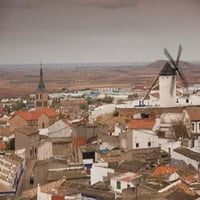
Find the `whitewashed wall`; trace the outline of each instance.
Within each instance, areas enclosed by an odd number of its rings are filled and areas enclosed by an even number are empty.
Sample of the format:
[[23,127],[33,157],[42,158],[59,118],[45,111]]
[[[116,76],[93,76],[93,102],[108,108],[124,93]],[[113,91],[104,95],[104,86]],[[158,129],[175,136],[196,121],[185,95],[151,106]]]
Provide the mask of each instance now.
[[114,169],[108,168],[108,163],[104,162],[106,163],[94,163],[91,169],[90,179],[91,185],[92,185],[98,182],[99,181],[103,181],[103,177],[107,177],[108,175],[108,173],[114,173]]

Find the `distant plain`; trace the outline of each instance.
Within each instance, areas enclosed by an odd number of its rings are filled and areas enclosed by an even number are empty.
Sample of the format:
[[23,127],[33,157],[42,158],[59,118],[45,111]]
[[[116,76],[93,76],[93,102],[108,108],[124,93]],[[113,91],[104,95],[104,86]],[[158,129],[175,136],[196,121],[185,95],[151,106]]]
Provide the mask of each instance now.
[[[71,91],[73,90],[89,88],[112,87],[133,87],[136,85],[143,85],[149,87],[158,74],[162,67],[165,63],[165,61],[157,61],[152,63],[143,65],[131,64],[112,64],[93,64],[76,65],[62,64],[44,64],[43,66],[44,80],[46,87],[50,93],[53,92],[62,92],[64,87]],[[39,74],[40,64],[36,65],[0,65],[0,97],[11,97],[28,95],[34,93],[37,87],[39,79]],[[200,64],[184,62],[180,62],[180,67],[184,73],[190,85],[191,84],[200,84]]]

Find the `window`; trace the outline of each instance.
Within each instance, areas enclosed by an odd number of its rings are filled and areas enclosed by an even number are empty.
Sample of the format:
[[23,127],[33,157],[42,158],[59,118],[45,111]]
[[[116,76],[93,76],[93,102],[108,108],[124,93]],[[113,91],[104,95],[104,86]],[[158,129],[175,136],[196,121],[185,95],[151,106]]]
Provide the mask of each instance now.
[[139,147],[139,143],[136,143],[136,148],[138,148]]
[[38,99],[38,94],[36,94],[36,99]]
[[45,124],[46,123],[42,122],[42,128],[45,128]]
[[151,147],[151,142],[148,142],[148,147]]
[[42,94],[40,94],[40,99],[42,99]]
[[192,131],[195,131],[195,125],[196,124],[192,123]]
[[168,148],[168,153],[171,154],[171,148]]
[[42,102],[37,102],[37,106],[40,107],[42,106]]
[[119,181],[116,182],[116,187],[117,189],[121,189],[121,182]]

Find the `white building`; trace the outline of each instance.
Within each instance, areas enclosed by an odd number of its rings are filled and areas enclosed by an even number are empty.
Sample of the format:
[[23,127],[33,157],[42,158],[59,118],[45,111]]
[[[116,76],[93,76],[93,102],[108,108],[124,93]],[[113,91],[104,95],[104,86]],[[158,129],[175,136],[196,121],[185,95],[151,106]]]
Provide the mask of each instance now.
[[135,188],[135,186],[139,181],[140,175],[139,175],[135,173],[127,172],[128,173],[121,174],[117,176],[111,177],[111,184],[110,182],[113,191],[118,194],[122,194],[122,190],[124,189],[131,188]]
[[158,137],[153,130],[155,122],[154,119],[148,118],[133,118],[128,124],[126,128],[130,130],[125,134],[127,135],[126,144],[128,149],[137,149],[152,148],[159,147],[158,138]]
[[188,165],[190,164],[197,170],[199,170],[200,166],[200,153],[198,152],[196,152],[189,148],[181,147],[177,147],[179,148],[174,149],[171,156],[173,159],[182,160]]
[[169,138],[173,138],[175,133],[174,134],[173,126],[175,125],[179,125],[177,124],[182,123],[184,124],[188,132],[190,128],[190,121],[189,117],[184,113],[186,112],[182,112],[180,113],[162,113],[159,119],[158,117],[156,120],[156,122],[154,127],[154,131],[159,132],[163,132],[164,134],[164,136],[162,137]]
[[101,116],[102,115],[108,114],[114,112],[116,106],[114,105],[116,104],[105,104],[107,105],[103,105],[96,108],[92,111],[89,117],[89,122],[92,123],[97,119],[97,117]]
[[37,159],[40,160],[47,160],[51,158],[52,156],[52,141],[48,140],[46,141],[42,141],[38,146]]
[[92,167],[90,172],[91,172],[90,176],[90,180],[91,184],[92,185],[100,181],[103,181],[103,177],[108,177],[109,172],[110,173],[114,173],[114,169],[110,168],[108,168],[108,163],[104,162],[100,163],[93,163]]
[[127,141],[127,147],[130,149],[139,149],[154,148],[159,147],[159,142],[158,137],[153,131],[149,130],[133,130],[129,132],[127,136],[128,136]]
[[16,192],[16,191],[18,184],[20,178],[24,167],[23,159],[15,155],[0,155],[0,185],[3,187],[0,187],[0,188],[5,187],[7,190],[7,192]]
[[191,130],[192,134],[196,135],[200,135],[200,109],[194,108],[188,108],[184,111],[185,113],[185,115],[189,118],[191,125]]

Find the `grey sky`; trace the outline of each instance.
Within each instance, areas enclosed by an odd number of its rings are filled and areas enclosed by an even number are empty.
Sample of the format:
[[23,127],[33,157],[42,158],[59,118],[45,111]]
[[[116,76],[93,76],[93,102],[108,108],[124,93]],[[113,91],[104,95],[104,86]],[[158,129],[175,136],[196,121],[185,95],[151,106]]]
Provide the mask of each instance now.
[[174,56],[180,42],[183,46],[183,54],[182,59],[189,61],[192,60],[200,60],[200,0],[0,0],[0,64],[25,63],[39,63],[41,59],[44,63],[83,62],[123,62],[146,61],[152,61],[165,58],[163,54],[163,48],[167,47]]

